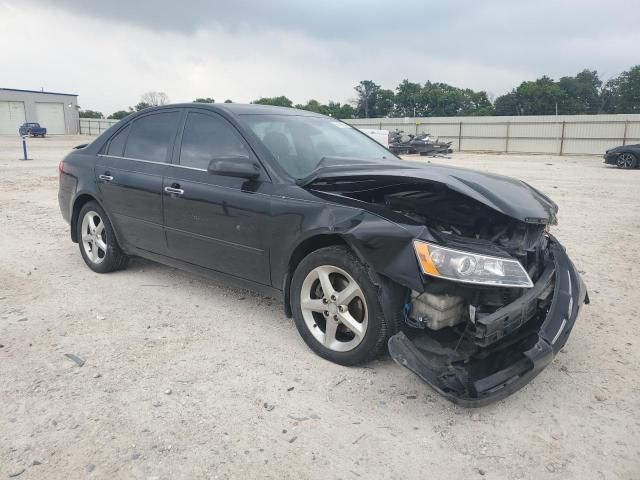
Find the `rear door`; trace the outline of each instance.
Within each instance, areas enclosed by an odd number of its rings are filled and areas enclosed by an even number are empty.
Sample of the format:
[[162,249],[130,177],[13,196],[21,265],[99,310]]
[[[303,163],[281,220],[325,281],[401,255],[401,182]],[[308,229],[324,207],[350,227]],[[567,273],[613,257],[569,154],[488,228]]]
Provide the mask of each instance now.
[[167,254],[166,242],[163,230],[162,196],[163,176],[166,167],[171,158],[173,147],[183,112],[178,109],[158,111],[139,117],[122,128],[111,138],[104,153],[99,156],[95,171],[103,202],[108,214],[125,246],[137,248],[160,254]]
[[256,181],[212,174],[206,169],[215,155],[243,155],[254,158],[251,150],[234,127],[223,118],[211,112],[192,109],[188,114],[173,164],[168,166],[164,181],[164,206],[165,228],[170,256],[187,262],[263,284],[270,284],[268,245],[271,237],[270,200],[269,190],[272,185],[264,171]]

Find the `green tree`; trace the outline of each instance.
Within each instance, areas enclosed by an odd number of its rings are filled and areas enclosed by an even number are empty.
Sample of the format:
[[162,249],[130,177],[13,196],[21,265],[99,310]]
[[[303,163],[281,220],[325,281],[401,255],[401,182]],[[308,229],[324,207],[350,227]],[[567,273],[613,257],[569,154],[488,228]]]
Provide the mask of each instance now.
[[317,100],[313,99],[312,99],[307,102],[307,104],[299,104],[295,105],[295,108],[303,110],[311,111],[317,113],[324,113],[323,110],[326,109],[326,106],[320,104]]
[[375,105],[376,111],[376,117],[388,117],[392,115],[395,107],[395,95],[393,91],[388,89],[380,89],[377,93]]
[[368,118],[372,118],[376,116],[376,105],[377,95],[381,87],[370,80],[363,80],[354,88],[358,94],[356,110],[357,117]]
[[562,104],[566,97],[564,93],[557,82],[546,76],[544,76],[534,81],[529,81],[521,83],[516,90],[521,111],[523,115],[552,115],[556,113],[556,108]]
[[427,81],[423,87],[421,98],[423,105],[423,115],[428,116],[455,116],[464,114],[464,94],[462,90],[444,83],[434,83]]
[[470,89],[462,89],[443,83],[434,83],[426,82],[424,89],[429,100],[426,102],[428,106],[427,111],[427,116],[452,116],[475,115],[492,115],[496,112],[485,91],[476,92]]
[[80,110],[79,113],[79,117],[82,118],[102,119],[104,116],[102,112],[95,111],[91,110]]
[[131,111],[120,110],[115,112],[108,116],[108,119],[115,119],[119,120],[126,117],[127,116],[133,112]]
[[599,93],[599,106],[598,113],[615,113],[614,98],[613,88],[614,88],[617,79],[611,79],[603,83]]
[[610,105],[610,109],[615,113],[640,113],[640,65],[638,65],[620,74],[617,78],[612,80],[609,85],[607,94],[610,98],[608,100]]
[[205,98],[197,98],[191,103],[206,103],[211,104],[215,103],[215,100],[213,98],[207,97]]
[[[352,105],[348,104],[344,104],[340,107],[340,103],[336,103],[337,112],[333,117],[341,119],[351,119],[356,118],[356,110]],[[330,102],[330,104],[334,102]]]
[[484,116],[495,115],[495,108],[485,91],[479,91],[477,92],[466,88],[463,92],[464,101],[462,115],[471,115]]
[[233,103],[232,100],[228,99],[227,99],[223,102],[226,103]]
[[294,108],[318,113],[340,119],[347,118],[345,119],[354,118],[355,109],[351,105],[347,104],[342,105],[338,102],[331,101],[326,104],[322,104],[315,99],[311,99],[305,104],[296,104]]
[[580,114],[597,113],[602,111],[602,91],[603,85],[596,71],[583,70],[575,76],[569,76],[563,77],[557,82],[546,76],[533,81],[522,82],[517,88],[508,93],[497,98],[495,102],[495,110],[497,115],[548,115],[556,113],[556,107],[559,114]]
[[494,105],[496,115],[501,116],[513,116],[520,115],[521,111],[520,106],[518,102],[518,96],[515,90],[511,91],[511,92],[496,98]]
[[601,108],[601,93],[602,81],[599,79],[597,71],[591,71],[585,69],[574,77],[567,76],[559,79],[558,84],[563,93],[563,97],[559,109],[559,113],[566,114],[587,114],[598,113]]
[[355,109],[350,105],[348,103],[342,104],[339,102],[330,101],[325,105],[321,105],[320,113],[339,119],[346,119],[355,118]]
[[288,107],[292,107],[293,104],[291,100],[285,96],[278,96],[276,97],[262,97],[252,102],[254,104],[270,105],[275,106]]
[[424,100],[422,86],[418,83],[409,82],[406,78],[396,87],[395,100],[395,115],[401,117],[425,116],[425,113],[422,104]]

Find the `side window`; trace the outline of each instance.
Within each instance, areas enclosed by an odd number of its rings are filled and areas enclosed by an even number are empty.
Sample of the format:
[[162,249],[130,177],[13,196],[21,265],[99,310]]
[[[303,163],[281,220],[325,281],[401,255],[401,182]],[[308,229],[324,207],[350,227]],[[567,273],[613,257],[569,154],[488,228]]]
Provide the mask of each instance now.
[[109,146],[107,152],[108,155],[119,156],[123,156],[125,142],[130,128],[130,124],[125,127],[126,128],[121,129],[118,133],[111,138]]
[[220,155],[243,155],[248,156],[249,154],[239,135],[232,126],[223,119],[200,113],[189,113],[183,134],[180,153],[180,164],[186,166],[197,168],[206,169],[213,158]]
[[164,112],[145,116],[139,119],[134,121],[126,144],[124,157],[160,162],[166,162],[169,148],[174,134],[178,126],[180,116],[180,112]]

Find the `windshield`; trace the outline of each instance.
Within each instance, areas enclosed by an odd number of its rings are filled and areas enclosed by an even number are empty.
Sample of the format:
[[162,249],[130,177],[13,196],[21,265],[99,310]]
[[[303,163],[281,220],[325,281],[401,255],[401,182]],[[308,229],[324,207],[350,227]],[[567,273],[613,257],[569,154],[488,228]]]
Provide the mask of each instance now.
[[243,120],[260,139],[287,173],[297,179],[303,178],[318,168],[323,158],[330,157],[339,157],[342,164],[348,164],[350,160],[357,165],[357,159],[366,160],[370,163],[386,163],[396,157],[381,145],[372,139],[346,124],[330,118],[288,115],[243,115]]

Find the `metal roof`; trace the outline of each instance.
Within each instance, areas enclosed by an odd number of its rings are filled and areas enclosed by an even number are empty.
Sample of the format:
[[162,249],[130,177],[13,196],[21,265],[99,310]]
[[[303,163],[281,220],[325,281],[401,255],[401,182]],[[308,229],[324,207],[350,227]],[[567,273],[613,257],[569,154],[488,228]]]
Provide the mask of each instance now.
[[4,88],[0,87],[0,91],[24,92],[27,93],[48,94],[58,95],[71,96],[77,97],[79,95],[77,94],[64,93],[56,92],[45,91],[31,90],[22,89]]

